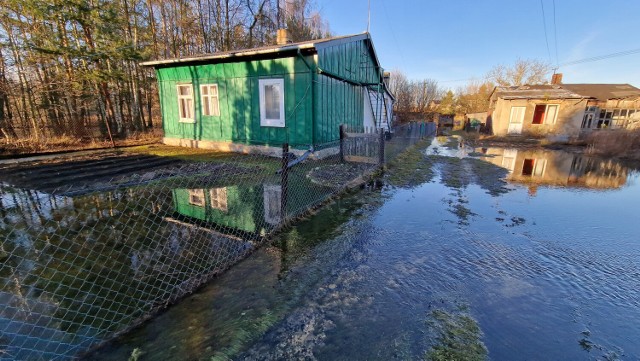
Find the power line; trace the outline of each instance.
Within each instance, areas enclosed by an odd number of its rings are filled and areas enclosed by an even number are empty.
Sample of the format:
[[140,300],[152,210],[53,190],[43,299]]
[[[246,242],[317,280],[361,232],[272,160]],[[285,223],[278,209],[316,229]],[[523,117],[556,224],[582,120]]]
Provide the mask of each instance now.
[[389,18],[388,12],[385,4],[385,0],[381,0],[385,16],[387,20],[387,24],[391,32],[395,45],[399,52],[401,57],[401,61],[406,70],[405,58],[402,49],[399,42],[398,41],[393,28],[392,23]]
[[543,0],[540,0],[540,2],[542,10],[542,15],[544,32],[546,45],[547,50],[549,59],[551,62],[551,56],[548,39],[546,23],[546,19],[545,14]]
[[597,61],[606,59],[630,55],[640,53],[640,48],[634,49],[613,53],[602,55],[586,58],[570,61],[559,64],[559,67],[564,66],[575,65],[584,63]]
[[553,0],[552,5],[553,3],[553,15],[554,35],[555,50],[556,60],[556,66],[557,68],[559,63],[558,50],[557,34],[556,17],[556,11],[555,0]]

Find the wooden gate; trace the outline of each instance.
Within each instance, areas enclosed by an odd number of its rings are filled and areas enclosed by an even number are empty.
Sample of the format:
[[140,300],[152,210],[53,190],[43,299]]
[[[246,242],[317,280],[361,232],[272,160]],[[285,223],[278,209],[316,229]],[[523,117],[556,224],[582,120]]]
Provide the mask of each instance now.
[[348,132],[346,126],[340,126],[340,151],[342,162],[350,162],[374,164],[382,164],[384,161],[384,152],[383,148],[384,138],[384,131],[373,129],[365,129],[365,133]]

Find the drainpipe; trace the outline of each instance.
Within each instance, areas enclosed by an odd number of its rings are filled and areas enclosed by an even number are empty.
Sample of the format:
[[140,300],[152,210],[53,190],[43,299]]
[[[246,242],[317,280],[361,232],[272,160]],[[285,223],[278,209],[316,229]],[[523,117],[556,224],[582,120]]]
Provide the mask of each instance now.
[[316,136],[316,108],[315,110],[316,104],[316,92],[315,88],[317,83],[316,72],[304,57],[301,53],[300,49],[298,47],[297,55],[303,62],[309,70],[311,77],[311,106],[312,136],[311,143],[313,148],[315,148]]

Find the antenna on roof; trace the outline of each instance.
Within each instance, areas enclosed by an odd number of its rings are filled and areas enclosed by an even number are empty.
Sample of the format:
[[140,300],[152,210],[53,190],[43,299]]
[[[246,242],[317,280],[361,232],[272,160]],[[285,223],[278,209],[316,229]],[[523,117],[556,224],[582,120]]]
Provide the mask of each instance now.
[[371,4],[371,0],[368,0],[368,15],[367,24],[367,28],[366,32],[369,33],[370,26],[370,22]]

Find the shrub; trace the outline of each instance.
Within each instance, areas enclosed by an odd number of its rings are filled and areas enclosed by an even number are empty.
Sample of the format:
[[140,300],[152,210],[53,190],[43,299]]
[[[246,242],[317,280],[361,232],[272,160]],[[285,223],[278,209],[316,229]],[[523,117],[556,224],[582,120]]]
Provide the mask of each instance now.
[[612,157],[619,157],[636,159],[640,159],[640,129],[630,130],[617,129],[613,130],[604,130],[596,131],[589,135],[587,142],[589,146],[589,152],[598,155]]

